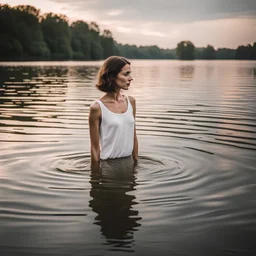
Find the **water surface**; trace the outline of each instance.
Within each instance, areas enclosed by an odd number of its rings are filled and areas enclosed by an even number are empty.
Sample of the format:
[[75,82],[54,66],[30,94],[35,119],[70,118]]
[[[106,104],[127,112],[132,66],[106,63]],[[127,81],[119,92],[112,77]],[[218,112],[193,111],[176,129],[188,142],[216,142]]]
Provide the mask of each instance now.
[[0,211],[1,217],[0,240],[0,255],[208,255],[254,255],[256,248],[254,240],[256,233],[256,87],[256,61],[154,61],[132,60],[133,83],[127,94],[134,96],[137,102],[137,114],[136,123],[139,142],[139,161],[136,167],[130,158],[105,161],[102,165],[101,172],[90,172],[88,120],[89,105],[103,94],[94,87],[97,72],[102,62],[16,62],[0,63],[0,186]]

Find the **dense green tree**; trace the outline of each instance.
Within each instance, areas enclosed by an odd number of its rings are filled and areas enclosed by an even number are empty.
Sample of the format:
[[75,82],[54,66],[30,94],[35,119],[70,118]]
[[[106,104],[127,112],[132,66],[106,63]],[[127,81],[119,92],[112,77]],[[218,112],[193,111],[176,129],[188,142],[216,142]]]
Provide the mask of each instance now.
[[54,59],[71,59],[72,57],[71,38],[71,31],[69,26],[67,17],[63,15],[58,15],[51,13],[47,13],[42,17],[41,26],[46,44],[47,44],[51,52],[51,58]]
[[176,53],[179,59],[186,60],[193,60],[195,57],[195,48],[194,44],[190,41],[180,41],[182,42],[178,43],[176,50]]
[[90,34],[92,38],[90,48],[91,46],[91,59],[94,60],[99,60],[104,58],[103,54],[103,48],[101,42],[100,29],[97,23],[95,22],[91,22],[89,25]]
[[142,46],[138,47],[134,45],[130,45],[126,44],[125,45],[121,44],[117,44],[117,47],[119,51],[122,56],[132,59],[174,59],[176,58],[175,54],[175,50],[165,49],[161,49],[157,46]]
[[39,10],[32,6],[26,5],[20,5],[14,8],[17,10],[16,21],[16,31],[15,35],[20,42],[22,46],[27,57],[31,57],[33,58],[38,57],[49,58],[50,52],[44,40],[39,21],[40,16],[40,10]]
[[136,45],[132,45],[124,44],[126,45],[118,44],[117,43],[118,50],[119,50],[121,55],[127,58],[134,59],[140,58],[139,57],[139,49]]
[[213,46],[209,45],[207,45],[206,49],[205,47],[202,53],[203,60],[204,59],[216,59],[216,52]]
[[147,52],[148,58],[151,59],[159,59],[159,58],[161,59],[162,58],[162,54],[161,50],[158,46],[154,45],[153,46],[145,47],[140,47],[140,49],[145,50],[143,51]]
[[246,46],[239,46],[236,51],[236,59],[253,59],[253,47],[249,44]]
[[212,45],[207,45],[206,49],[205,47],[200,48],[196,48],[195,53],[195,58],[198,59],[216,59],[216,52]]
[[252,53],[252,59],[255,60],[256,60],[256,42],[254,42],[252,49],[251,55]]
[[19,40],[16,39],[14,35],[15,31],[16,16],[15,13],[17,12],[8,5],[0,5],[0,33],[1,37],[0,44],[0,59],[4,59],[21,58],[23,54],[23,48]]
[[174,59],[178,58],[176,56],[176,50],[174,49],[162,49],[162,53],[163,59]]
[[195,49],[195,59],[202,59],[202,53],[205,48],[203,47],[199,47]]
[[76,59],[90,60],[91,58],[91,45],[92,37],[90,33],[89,26],[86,22],[79,20],[80,21],[73,22],[71,25],[71,34],[72,32],[71,40],[71,44],[73,52],[73,58]]
[[39,20],[39,15],[40,11],[34,7],[30,6],[20,5],[12,8],[7,5],[1,5],[0,8],[1,15],[0,30],[1,38],[3,38],[1,45],[1,56],[5,56],[8,58],[18,57],[19,58],[46,58],[51,54],[45,43],[41,30]]
[[15,35],[20,42],[27,57],[33,57],[31,58],[40,57],[47,58],[51,54],[44,40],[39,21],[40,14],[40,10],[39,10],[32,6],[26,5],[20,5],[15,7],[16,13],[16,30]]
[[117,48],[113,38],[112,34],[110,30],[104,30],[101,39],[102,37],[101,42],[103,49],[103,55],[104,59],[112,55],[119,55],[120,53]]
[[103,49],[101,44],[100,41],[96,41],[95,40],[91,41],[91,59],[94,60],[98,60],[103,59]]
[[217,48],[216,55],[216,59],[235,59],[236,51],[237,50],[225,48],[219,48],[218,50]]
[[13,59],[18,58],[18,59],[22,58],[23,54],[23,48],[20,42],[16,39],[6,34],[2,34],[4,35],[1,35],[0,46],[0,59],[6,60],[7,59]]
[[0,5],[0,33],[1,37],[0,44],[0,55],[1,59],[6,59],[11,58],[17,56],[18,58],[22,56],[23,54],[23,50],[22,46],[19,41],[18,41],[14,38],[13,34],[15,31],[15,16],[14,12],[16,12],[8,5]]
[[67,17],[63,15],[58,15],[51,13],[40,16],[40,10],[28,5],[20,5],[12,7],[6,4],[4,5],[0,4],[0,60],[7,60],[14,59],[19,60],[24,59],[28,60],[35,59],[50,59],[66,60],[70,59],[89,60],[97,60],[104,59],[111,55],[121,55],[131,59],[173,59],[178,58],[191,60],[195,58],[200,59],[256,59],[256,41],[253,45],[241,46],[235,49],[220,48],[216,50],[210,44],[206,47],[196,48],[191,41],[183,41],[178,44],[176,49],[160,49],[157,45],[145,46],[140,46],[124,44],[120,44],[115,41],[110,30],[105,30],[101,33],[100,28],[96,22],[87,23],[81,20],[75,21],[70,25]]

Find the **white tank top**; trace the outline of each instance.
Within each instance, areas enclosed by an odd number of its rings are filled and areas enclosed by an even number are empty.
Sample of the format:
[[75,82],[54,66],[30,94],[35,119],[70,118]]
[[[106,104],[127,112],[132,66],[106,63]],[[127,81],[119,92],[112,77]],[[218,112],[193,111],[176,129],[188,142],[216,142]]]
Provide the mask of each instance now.
[[126,113],[115,113],[109,110],[100,100],[96,100],[100,106],[101,110],[100,140],[100,148],[101,150],[100,155],[100,159],[104,160],[112,158],[118,158],[130,156],[132,154],[134,142],[134,126],[135,122],[133,114],[133,109],[128,97],[126,96],[127,101],[128,105]]

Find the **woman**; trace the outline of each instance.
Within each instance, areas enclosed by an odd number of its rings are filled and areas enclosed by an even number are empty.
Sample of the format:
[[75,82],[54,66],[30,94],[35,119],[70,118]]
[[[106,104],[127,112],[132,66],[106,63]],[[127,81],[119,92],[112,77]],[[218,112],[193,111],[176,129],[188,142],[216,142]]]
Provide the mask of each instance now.
[[101,160],[111,159],[132,156],[134,161],[137,162],[138,158],[138,142],[136,134],[135,122],[136,108],[136,103],[134,98],[123,94],[123,90],[128,90],[132,80],[130,62],[125,58],[117,56],[112,56],[106,59],[98,73],[98,80],[96,86],[99,90],[105,92],[104,96],[94,102],[90,107],[89,120],[89,124],[91,147],[91,164],[97,166]]

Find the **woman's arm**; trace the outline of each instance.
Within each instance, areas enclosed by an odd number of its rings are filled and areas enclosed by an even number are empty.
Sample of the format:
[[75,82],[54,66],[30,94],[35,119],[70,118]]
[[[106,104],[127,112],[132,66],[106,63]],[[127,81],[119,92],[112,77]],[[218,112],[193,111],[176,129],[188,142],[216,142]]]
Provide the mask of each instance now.
[[89,119],[89,129],[90,133],[91,151],[91,164],[94,165],[94,166],[99,164],[100,158],[100,152],[99,133],[100,121],[101,117],[101,113],[100,106],[98,105],[99,104],[95,102],[90,106]]
[[[138,141],[136,131],[136,124],[135,122],[134,131],[134,145],[132,154],[133,158],[133,159],[136,163],[138,160]],[[129,98],[133,108],[133,110],[134,120],[136,117],[136,102],[135,98],[134,98],[130,96],[129,97]]]
[[138,141],[136,133],[136,128],[134,128],[134,146],[132,154],[133,158],[133,159],[136,163],[138,160]]

